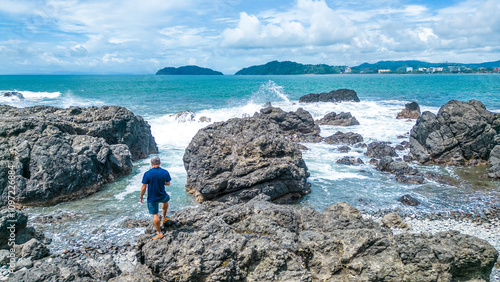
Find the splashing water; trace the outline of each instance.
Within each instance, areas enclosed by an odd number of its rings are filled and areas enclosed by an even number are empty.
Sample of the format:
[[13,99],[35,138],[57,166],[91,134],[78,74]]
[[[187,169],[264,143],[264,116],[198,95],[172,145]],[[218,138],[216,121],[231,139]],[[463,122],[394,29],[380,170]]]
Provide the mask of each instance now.
[[290,104],[290,100],[289,99],[285,93],[284,87],[277,84],[274,81],[270,80],[266,83],[263,83],[260,88],[254,95],[252,100],[255,102],[267,102],[276,101],[276,98],[280,98],[281,102],[285,102],[286,104]]

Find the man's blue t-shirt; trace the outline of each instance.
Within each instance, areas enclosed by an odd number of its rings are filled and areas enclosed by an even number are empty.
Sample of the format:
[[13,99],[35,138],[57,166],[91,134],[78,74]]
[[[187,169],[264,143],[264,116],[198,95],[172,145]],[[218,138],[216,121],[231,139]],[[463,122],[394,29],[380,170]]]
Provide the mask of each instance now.
[[165,183],[171,181],[171,178],[167,170],[160,167],[156,167],[151,169],[145,173],[142,180],[142,184],[148,184],[148,193],[147,202],[158,202],[163,200],[166,198],[167,194],[165,190]]

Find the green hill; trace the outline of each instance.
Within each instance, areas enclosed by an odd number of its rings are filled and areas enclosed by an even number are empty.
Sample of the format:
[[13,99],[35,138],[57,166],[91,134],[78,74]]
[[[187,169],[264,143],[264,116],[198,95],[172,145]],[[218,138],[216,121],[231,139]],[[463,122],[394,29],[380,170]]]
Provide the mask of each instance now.
[[306,65],[294,62],[288,61],[281,62],[277,61],[273,61],[267,63],[263,65],[252,66],[247,68],[244,68],[234,74],[237,75],[292,75],[315,74],[339,74],[346,67],[335,66],[331,66],[324,64],[313,65],[307,64]]
[[198,66],[188,65],[190,66],[183,66],[178,68],[172,67],[167,67],[160,70],[155,74],[157,75],[223,75],[223,73],[207,68],[203,68]]

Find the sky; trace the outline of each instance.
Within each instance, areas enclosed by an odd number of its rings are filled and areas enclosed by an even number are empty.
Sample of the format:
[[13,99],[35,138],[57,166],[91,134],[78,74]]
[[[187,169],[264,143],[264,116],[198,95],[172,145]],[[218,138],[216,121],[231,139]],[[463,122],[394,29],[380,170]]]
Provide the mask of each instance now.
[[235,0],[64,0],[0,0],[0,74],[42,74],[65,73],[120,74],[153,74],[161,68],[194,65],[211,68],[226,74],[233,74],[242,68],[266,63],[273,60],[297,62],[307,64],[326,64],[338,66],[356,66],[365,62],[373,63],[383,60],[420,60],[435,63],[447,62],[476,63],[500,60],[500,0],[300,0],[290,1],[255,0],[251,1]]

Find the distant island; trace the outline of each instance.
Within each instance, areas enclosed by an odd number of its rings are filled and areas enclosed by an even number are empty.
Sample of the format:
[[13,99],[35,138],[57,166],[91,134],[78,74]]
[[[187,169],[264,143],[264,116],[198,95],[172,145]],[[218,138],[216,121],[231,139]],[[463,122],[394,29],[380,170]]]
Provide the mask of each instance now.
[[223,75],[223,73],[207,68],[203,68],[198,66],[190,65],[186,66],[182,66],[177,68],[173,67],[166,67],[160,70],[155,74],[157,75]]
[[461,73],[496,73],[500,72],[500,61],[481,63],[477,64],[447,63],[431,63],[413,60],[406,61],[380,61],[374,64],[366,63],[354,67],[342,66],[331,66],[324,64],[313,65],[309,64],[304,64],[288,61],[278,62],[280,61],[272,61],[262,65],[257,65],[242,69],[234,74],[237,75],[281,75],[328,74],[371,73]]
[[307,64],[306,65],[294,62],[288,61],[281,62],[277,61],[273,61],[264,65],[252,66],[241,70],[235,73],[235,75],[290,75],[313,74],[339,74],[346,67],[336,66],[331,66],[324,64],[313,65]]

